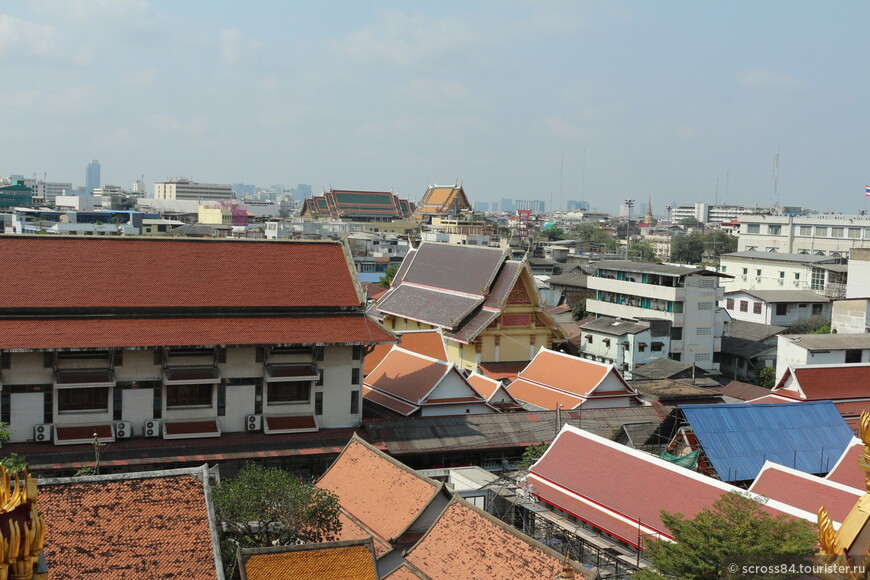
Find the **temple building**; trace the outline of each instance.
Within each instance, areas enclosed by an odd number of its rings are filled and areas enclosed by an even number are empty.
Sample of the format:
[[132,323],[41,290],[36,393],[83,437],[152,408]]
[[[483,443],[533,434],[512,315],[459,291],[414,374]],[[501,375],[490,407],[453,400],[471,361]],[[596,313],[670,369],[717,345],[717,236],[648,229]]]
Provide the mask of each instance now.
[[510,260],[501,249],[433,243],[424,243],[408,253],[393,280],[389,290],[370,312],[388,328],[396,332],[427,329],[442,329],[449,362],[464,370],[477,370],[484,363],[529,362],[541,347],[552,348],[553,341],[564,338],[561,329],[544,310],[527,262]]
[[462,185],[454,185],[446,186],[432,185],[427,189],[415,210],[414,217],[419,220],[427,222],[431,221],[434,216],[458,215],[465,212],[471,212],[473,208],[464,191]]
[[321,195],[306,199],[299,217],[339,219],[362,222],[378,222],[410,218],[415,209],[413,204],[406,200],[400,199],[391,192],[380,192],[330,189]]

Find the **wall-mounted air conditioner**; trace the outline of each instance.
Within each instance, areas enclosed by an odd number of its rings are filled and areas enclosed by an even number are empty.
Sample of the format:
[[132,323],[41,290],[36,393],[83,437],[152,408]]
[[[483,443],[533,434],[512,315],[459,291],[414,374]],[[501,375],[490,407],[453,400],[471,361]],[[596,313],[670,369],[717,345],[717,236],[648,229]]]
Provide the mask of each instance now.
[[246,415],[246,431],[253,432],[262,430],[262,415],[256,414]]
[[115,438],[128,438],[132,436],[132,426],[131,422],[127,421],[116,421],[114,425],[115,429]]
[[34,440],[37,442],[49,442],[52,440],[53,426],[52,424],[40,424],[34,426]]
[[161,421],[158,419],[144,421],[143,432],[144,437],[157,437],[161,436]]

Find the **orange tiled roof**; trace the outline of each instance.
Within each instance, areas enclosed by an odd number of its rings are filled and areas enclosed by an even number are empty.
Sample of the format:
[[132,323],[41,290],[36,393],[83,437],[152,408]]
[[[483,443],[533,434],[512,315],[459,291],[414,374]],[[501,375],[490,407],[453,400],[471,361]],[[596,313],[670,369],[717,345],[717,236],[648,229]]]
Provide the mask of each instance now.
[[221,562],[216,562],[209,512],[204,483],[193,473],[198,472],[200,477],[206,477],[206,468],[165,471],[167,475],[131,474],[86,478],[68,478],[39,481],[39,508],[46,522],[45,553],[52,577],[63,578],[99,577],[104,578],[152,578],[165,577],[169,574],[185,579],[213,579]]
[[501,382],[477,373],[473,373],[467,377],[468,381],[477,392],[481,394],[484,398],[488,399],[493,396],[501,385]]
[[81,237],[33,236],[0,237],[0,269],[4,276],[4,290],[0,295],[0,310],[27,308],[89,309],[134,307],[139,308],[214,308],[230,306],[239,308],[356,307],[363,303],[342,244],[334,242],[319,242],[179,239],[175,238]]
[[341,529],[336,539],[340,541],[358,540],[370,538],[374,541],[374,549],[377,557],[379,557],[392,548],[384,541],[374,536],[372,531],[367,529],[358,522],[355,521],[344,512],[339,512],[339,520],[341,524]]
[[591,361],[545,349],[541,349],[527,367],[519,373],[518,378],[545,385],[553,386],[571,393],[577,396],[585,396],[604,379],[612,367]]
[[462,500],[454,499],[443,512],[424,537],[406,554],[406,560],[432,580],[452,580],[458,578],[497,578],[501,580],[526,580],[532,578],[556,578],[563,568],[563,558],[558,554]]
[[452,366],[448,363],[421,356],[398,347],[394,346],[384,359],[365,379],[365,384],[379,390],[399,397],[413,403],[420,403],[432,390],[450,370]]
[[393,341],[392,335],[380,325],[361,314],[352,315],[264,317],[190,318],[101,318],[0,320],[0,349],[44,349],[89,348],[236,345],[352,343],[367,344]]
[[416,214],[439,213],[451,213],[457,210],[459,211],[472,209],[471,205],[468,200],[462,186],[430,186],[424,194],[416,209]]
[[416,519],[442,489],[442,484],[421,476],[358,438],[354,436],[333,464],[317,483],[318,488],[326,489],[338,495],[342,509],[375,533],[381,539],[390,541],[401,535]]
[[240,551],[244,572],[243,580],[273,580],[281,578],[291,578],[295,580],[379,580],[371,540],[361,541],[333,542],[293,546],[280,546]]
[[551,389],[541,385],[523,380],[519,378],[508,386],[508,392],[515,398],[521,401],[525,401],[543,409],[556,410],[558,405],[562,405],[564,409],[572,409],[578,406],[584,402],[583,398],[570,395],[564,392]]
[[[403,349],[440,360],[447,361],[447,356],[443,336],[436,330],[427,330],[425,331],[414,331],[398,333],[400,340],[399,344]],[[364,375],[368,375],[383,359],[391,349],[392,345],[376,345],[371,353],[367,354],[364,361]]]
[[395,570],[385,577],[384,580],[419,580],[426,577],[421,574],[418,574],[413,571],[409,564],[403,563],[400,567]]

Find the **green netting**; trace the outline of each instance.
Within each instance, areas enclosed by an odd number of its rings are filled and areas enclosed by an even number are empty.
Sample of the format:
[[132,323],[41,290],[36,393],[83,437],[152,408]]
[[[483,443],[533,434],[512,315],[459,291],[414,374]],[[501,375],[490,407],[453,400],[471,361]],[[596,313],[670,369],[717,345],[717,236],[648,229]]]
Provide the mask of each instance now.
[[662,452],[659,458],[677,465],[691,470],[695,470],[697,466],[700,452],[700,450],[695,450],[684,456],[680,457],[674,456],[667,452]]

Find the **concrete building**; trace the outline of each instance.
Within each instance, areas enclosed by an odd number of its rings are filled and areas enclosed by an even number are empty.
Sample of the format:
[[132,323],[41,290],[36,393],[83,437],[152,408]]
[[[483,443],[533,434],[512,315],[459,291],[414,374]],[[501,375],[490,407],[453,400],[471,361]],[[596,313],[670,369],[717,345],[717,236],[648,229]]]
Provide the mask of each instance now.
[[743,216],[772,213],[769,208],[762,208],[733,205],[698,203],[692,204],[683,204],[671,207],[670,210],[671,219],[675,222],[687,218],[694,218],[700,223],[729,221],[740,218],[741,220]]
[[870,247],[870,216],[835,214],[814,214],[805,216],[781,215],[757,215],[740,217],[741,224],[738,240],[738,251],[753,251],[803,254],[821,256],[848,257],[853,248]]
[[755,290],[749,291],[740,290],[731,292],[726,292],[720,304],[733,319],[770,325],[789,326],[795,322],[815,316],[831,317],[831,301],[824,296],[807,290]]
[[720,280],[726,292],[741,290],[809,290],[833,298],[839,298],[844,296],[846,292],[847,269],[844,258],[806,254],[771,252],[753,250],[723,254],[720,258],[720,271],[734,276]]
[[657,320],[634,321],[608,317],[601,317],[580,326],[581,336],[579,342],[579,357],[613,365],[627,378],[633,378],[632,373],[636,366],[648,363],[667,355],[670,351],[671,326],[667,321]]
[[101,167],[99,161],[95,159],[93,159],[86,168],[85,185],[86,191],[92,192],[101,186]]
[[274,242],[103,237],[7,236],[0,239],[0,267],[7,277],[0,317],[0,420],[12,426],[12,441],[68,444],[93,442],[95,432],[103,443],[129,437],[161,437],[168,439],[219,437],[224,433],[290,433],[359,426],[362,417],[361,374],[365,346],[396,341],[390,333],[364,315],[365,299],[343,244],[332,242]]
[[709,370],[718,369],[718,363],[714,361],[715,353],[720,351],[720,341],[724,328],[724,320],[717,315],[717,303],[723,298],[723,290],[717,286],[717,279],[728,275],[703,269],[632,261],[603,261],[590,264],[587,286],[597,292],[596,297],[586,301],[587,311],[599,317],[603,316],[623,319],[668,321],[671,326],[670,351],[661,354]]
[[226,184],[216,184],[198,183],[185,179],[181,179],[176,181],[158,182],[154,184],[154,198],[160,200],[185,200],[208,201],[227,200],[234,199],[234,194],[230,185]]
[[795,367],[807,365],[834,365],[870,362],[870,334],[838,334],[778,335],[777,350],[776,380],[778,382],[789,367]]

